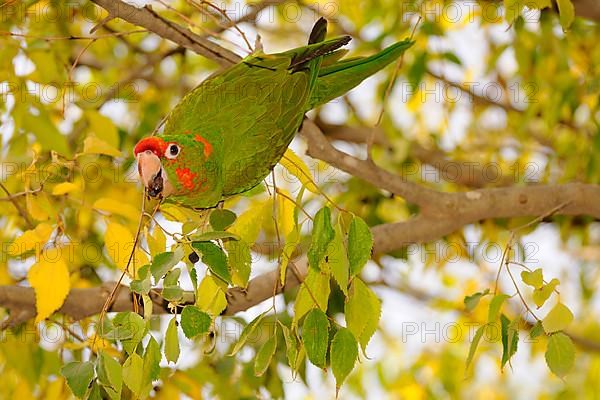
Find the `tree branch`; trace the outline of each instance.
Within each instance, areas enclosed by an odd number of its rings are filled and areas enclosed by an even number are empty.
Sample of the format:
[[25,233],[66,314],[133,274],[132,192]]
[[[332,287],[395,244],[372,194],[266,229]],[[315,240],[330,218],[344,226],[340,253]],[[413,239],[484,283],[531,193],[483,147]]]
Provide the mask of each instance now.
[[373,163],[367,160],[363,160],[356,158],[336,149],[325,137],[312,120],[305,119],[301,132],[307,140],[308,146],[307,154],[312,157],[322,160],[337,168],[355,176],[363,179],[380,188],[400,196],[409,202],[419,205],[425,213],[437,206],[434,203],[442,200],[445,194],[436,191],[406,180],[402,177],[389,172],[378,167]]
[[179,45],[215,61],[224,67],[237,63],[242,59],[233,52],[181,26],[162,17],[158,14],[149,6],[139,8],[128,4],[118,0],[91,0],[95,3],[109,12],[109,19],[116,18],[120,18],[135,25],[143,27],[163,38],[170,40]]

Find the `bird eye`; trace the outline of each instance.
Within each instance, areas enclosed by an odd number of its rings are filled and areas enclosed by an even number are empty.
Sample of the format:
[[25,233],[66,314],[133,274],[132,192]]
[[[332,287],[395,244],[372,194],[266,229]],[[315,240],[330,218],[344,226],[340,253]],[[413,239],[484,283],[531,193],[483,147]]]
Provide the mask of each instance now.
[[173,159],[176,158],[180,151],[180,149],[178,145],[174,144],[170,144],[167,148],[167,149],[165,153],[165,157],[169,159]]

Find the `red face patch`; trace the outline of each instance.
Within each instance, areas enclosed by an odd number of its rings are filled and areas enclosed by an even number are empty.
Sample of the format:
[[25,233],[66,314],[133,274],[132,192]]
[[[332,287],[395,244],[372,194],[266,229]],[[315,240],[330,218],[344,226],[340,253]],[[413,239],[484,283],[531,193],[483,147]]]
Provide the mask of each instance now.
[[194,139],[198,142],[203,143],[204,147],[204,153],[206,160],[211,155],[212,151],[213,151],[212,146],[206,139],[198,134],[196,134]]
[[197,177],[197,174],[192,172],[189,168],[177,168],[175,171],[179,182],[183,187],[189,190],[193,190],[195,186],[195,181]]
[[148,137],[141,140],[137,143],[134,149],[134,155],[136,156],[141,153],[147,150],[151,150],[155,155],[159,157],[159,158],[163,156],[167,146],[167,142],[166,144],[160,137],[153,136],[155,137]]

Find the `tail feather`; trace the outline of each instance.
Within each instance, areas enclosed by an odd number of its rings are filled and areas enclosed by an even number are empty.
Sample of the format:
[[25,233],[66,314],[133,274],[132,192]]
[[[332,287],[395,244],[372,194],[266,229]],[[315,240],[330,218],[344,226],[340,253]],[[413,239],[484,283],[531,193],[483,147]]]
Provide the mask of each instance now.
[[325,18],[321,17],[314,25],[312,29],[308,41],[308,45],[313,44],[321,42],[325,39],[327,31],[327,21]]
[[358,85],[365,79],[374,74],[400,57],[414,42],[409,40],[404,40],[390,46],[378,53],[368,57],[362,57],[343,60],[337,62],[320,68],[314,89],[309,104],[309,109],[316,107],[344,94]]

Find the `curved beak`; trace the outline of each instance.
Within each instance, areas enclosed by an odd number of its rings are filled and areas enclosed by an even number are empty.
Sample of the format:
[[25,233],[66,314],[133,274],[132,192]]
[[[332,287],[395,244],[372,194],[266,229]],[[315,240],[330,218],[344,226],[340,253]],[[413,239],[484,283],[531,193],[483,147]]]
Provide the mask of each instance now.
[[146,150],[137,154],[138,170],[143,185],[147,188],[149,196],[154,198],[161,197],[166,197],[173,193],[174,189],[168,180],[168,178],[163,168],[159,157],[150,150]]

